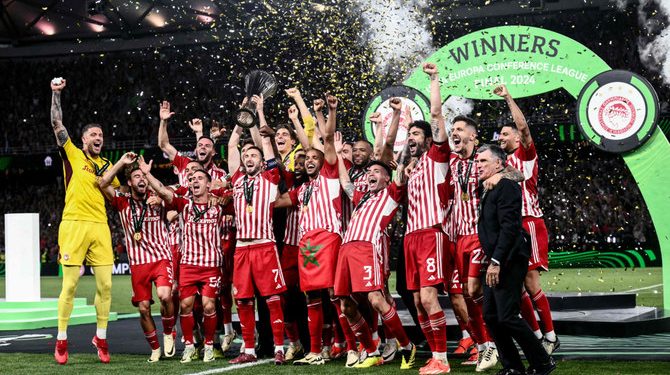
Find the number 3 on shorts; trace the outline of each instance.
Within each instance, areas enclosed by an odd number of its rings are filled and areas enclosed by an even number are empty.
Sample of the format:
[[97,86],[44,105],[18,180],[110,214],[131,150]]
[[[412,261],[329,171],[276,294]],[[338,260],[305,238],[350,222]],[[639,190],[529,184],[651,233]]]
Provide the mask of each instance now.
[[436,272],[436,267],[435,258],[427,258],[426,261],[426,268],[427,272],[432,273]]

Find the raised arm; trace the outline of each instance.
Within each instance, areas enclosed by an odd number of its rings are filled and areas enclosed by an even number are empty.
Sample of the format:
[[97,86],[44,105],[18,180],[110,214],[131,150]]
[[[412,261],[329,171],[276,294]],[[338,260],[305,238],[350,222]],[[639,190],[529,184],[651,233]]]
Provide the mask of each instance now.
[[275,152],[273,142],[274,144],[274,136],[275,132],[266,124],[259,130],[259,132],[262,138],[262,148],[265,162],[270,161],[275,158]]
[[313,107],[315,114],[317,125],[315,129],[315,133],[311,140],[311,146],[317,150],[324,151],[323,146],[319,141],[319,139],[322,135],[322,131],[326,125],[326,121],[323,115],[322,110],[325,104],[324,100],[319,98],[314,100]]
[[[297,125],[295,128],[299,140],[303,148],[306,149],[309,147],[310,138],[314,136],[314,119],[311,115],[308,108],[301,95],[300,91],[296,88],[291,88],[286,90],[287,95],[292,99],[293,99],[300,113],[300,115],[304,124],[304,129],[301,125],[301,130],[299,131]],[[301,137],[300,131],[301,131],[302,131],[307,142],[305,142]]]
[[196,137],[196,144],[203,135],[203,124],[201,119],[197,118],[194,119],[188,122],[188,124],[191,129],[194,133]]
[[372,123],[374,132],[375,140],[373,147],[373,159],[377,160],[381,160],[382,151],[384,144],[384,137],[382,136],[383,132],[382,123],[381,113],[375,112],[370,115],[369,119]]
[[239,168],[241,163],[240,152],[238,147],[243,129],[238,125],[236,125],[233,130],[229,139],[228,144],[228,171],[231,175],[235,173]]
[[408,144],[406,144],[399,158],[394,181],[397,186],[402,186],[406,183],[407,177],[405,173],[405,168],[410,162],[411,157]]
[[69,134],[63,124],[63,118],[61,104],[61,91],[66,87],[66,80],[62,79],[61,83],[55,85],[53,81],[51,83],[52,96],[51,109],[51,122],[58,146],[62,147],[69,138]]
[[445,120],[442,111],[442,103],[441,99],[439,78],[437,66],[433,63],[425,63],[423,66],[423,71],[430,76],[430,92],[431,114],[431,122],[430,120],[433,141],[439,143],[447,141],[446,126]]
[[137,156],[134,152],[128,152],[123,155],[113,166],[113,167],[104,173],[104,174],[97,182],[100,189],[107,199],[111,201],[115,195],[115,191],[111,184],[117,174],[131,164],[136,160]]
[[166,187],[150,173],[153,161],[152,160],[147,164],[141,155],[137,160],[140,169],[147,179],[149,185],[156,193],[160,197],[168,204],[172,203],[173,197],[174,199],[174,194],[172,190]]
[[509,93],[505,85],[499,85],[494,90],[494,94],[504,98],[510,110],[514,122],[520,134],[520,141],[525,150],[533,143],[528,124],[523,113]]
[[298,118],[298,111],[297,106],[293,105],[288,108],[288,116],[292,123],[296,134],[302,148],[305,149],[309,148],[309,143],[310,145],[309,139],[303,127]]
[[339,180],[342,187],[344,191],[350,199],[353,199],[353,195],[355,190],[355,186],[351,181],[342,156],[343,144],[342,134],[339,131],[334,134],[334,141],[335,149],[337,156],[338,164]]
[[158,143],[159,147],[168,157],[170,161],[174,160],[177,154],[177,150],[170,144],[167,129],[168,121],[174,114],[174,112],[171,112],[170,103],[167,101],[163,101],[160,105],[159,113],[160,123],[158,133]]
[[336,123],[338,100],[334,95],[327,95],[327,100],[329,111],[329,115],[322,133],[324,144],[324,151],[325,161],[330,164],[335,164],[337,161],[337,156],[334,145],[334,136],[336,127]]
[[380,159],[383,163],[388,163],[393,160],[393,150],[398,129],[399,125],[402,108],[402,100],[399,98],[392,98],[390,101],[390,105],[393,110],[393,115],[389,130],[385,138],[384,143],[381,150]]

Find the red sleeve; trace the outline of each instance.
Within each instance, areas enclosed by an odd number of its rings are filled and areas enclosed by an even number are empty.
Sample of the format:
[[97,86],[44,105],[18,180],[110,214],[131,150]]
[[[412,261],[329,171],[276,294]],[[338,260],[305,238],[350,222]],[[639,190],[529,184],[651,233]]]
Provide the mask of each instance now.
[[230,185],[233,186],[234,186],[238,179],[243,177],[245,175],[241,172],[242,171],[238,169],[232,176],[230,180]]
[[391,182],[388,188],[387,187],[390,197],[397,202],[401,202],[403,199],[406,193],[406,185],[398,186],[395,182]]
[[192,160],[186,157],[185,157],[178,152],[172,162],[173,165],[177,167],[180,172],[185,169],[187,164]]
[[446,141],[440,145],[433,143],[428,151],[428,157],[436,162],[440,163],[444,163],[449,161],[451,152],[448,141]]
[[299,203],[298,195],[299,191],[299,189],[294,189],[289,191],[289,196],[291,200],[293,206],[297,206]]
[[327,178],[334,179],[339,179],[339,176],[338,163],[330,164],[324,159],[323,163],[324,163],[319,174]]
[[221,188],[219,189],[215,189],[210,191],[210,195],[211,194],[217,197],[223,197],[227,196],[232,195],[232,193],[229,189]]
[[352,202],[355,208],[356,207],[362,198],[365,194],[366,193],[356,189],[355,188]]
[[265,170],[263,173],[263,177],[270,181],[273,184],[278,185],[280,180],[280,173],[278,168],[273,168],[269,170]]
[[125,196],[120,196],[116,195],[118,196],[114,196],[110,203],[112,207],[118,211],[121,211],[126,208],[129,204],[128,198]]
[[175,195],[182,196],[186,196],[188,193],[188,188],[185,186],[177,186],[173,191]]
[[352,168],[353,167],[353,163],[347,159],[344,159],[343,161],[346,169],[348,170]]
[[282,170],[283,177],[285,182],[288,189],[292,188],[295,184],[296,182],[295,173],[287,170]]
[[528,148],[524,148],[520,143],[520,147],[517,148],[514,153],[521,161],[529,161],[535,159],[537,156],[536,149],[534,143],[531,143]]
[[181,213],[183,210],[188,204],[189,200],[186,199],[181,197],[175,197],[177,196],[173,197],[171,204],[166,202],[165,206],[166,210],[175,210]]

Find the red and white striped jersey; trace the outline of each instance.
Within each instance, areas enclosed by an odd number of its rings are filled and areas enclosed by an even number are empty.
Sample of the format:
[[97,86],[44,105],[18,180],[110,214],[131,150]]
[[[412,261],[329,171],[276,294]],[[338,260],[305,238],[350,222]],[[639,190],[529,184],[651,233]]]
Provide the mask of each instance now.
[[448,174],[449,146],[447,141],[440,145],[433,144],[429,150],[420,157],[410,175],[407,183],[408,199],[408,212],[406,233],[411,233],[415,231],[440,226],[442,223],[445,209],[444,205],[441,201],[441,190],[444,189],[443,184],[448,183]]
[[[186,174],[185,169],[188,163],[193,160],[189,158],[184,156],[179,152],[178,152],[172,162],[174,166],[176,166],[179,171],[179,184],[183,186],[188,186],[188,180]],[[209,166],[206,170],[210,175],[213,180],[217,179],[221,180],[225,179],[227,174],[224,170],[216,166],[214,162],[210,162]]]
[[331,165],[324,160],[324,163],[317,178],[304,183],[299,189],[290,191],[289,194],[293,205],[300,209],[300,228],[299,233],[301,238],[306,233],[316,229],[321,229],[341,235],[341,186],[339,180],[338,167],[337,163]]
[[[299,233],[300,223],[300,210],[297,206],[287,207],[286,224],[284,238],[284,245],[298,246],[300,239]],[[286,170],[284,174],[284,179],[289,190],[300,188],[295,186],[297,183],[295,173]]]
[[442,228],[443,232],[448,236],[449,241],[456,242],[457,238],[455,213],[454,200],[450,199],[447,203],[446,208],[444,219],[442,224]]
[[171,246],[181,246],[181,241],[182,237],[181,230],[180,218],[179,217],[168,225],[168,244]]
[[186,264],[204,267],[220,267],[223,263],[223,259],[221,237],[221,229],[225,215],[230,213],[230,205],[225,207],[219,206],[209,206],[207,203],[199,204],[187,199],[178,197],[174,197],[171,204],[167,205],[167,209],[175,209],[179,211],[183,219],[181,257],[180,264]]
[[543,215],[539,205],[538,192],[538,158],[534,143],[532,143],[526,150],[521,144],[512,154],[508,155],[507,163],[522,173],[524,177],[524,181],[520,182],[522,193],[522,216],[542,217]]
[[[351,166],[348,170],[349,177],[355,188],[355,191],[359,191],[363,193],[367,192],[368,190],[367,172],[365,168],[359,168],[351,164]],[[353,203],[346,194],[342,194],[342,231],[346,232],[352,214],[354,209],[354,205]],[[349,160],[345,160],[345,165],[350,164]]]
[[[477,193],[478,181],[478,173],[474,157],[476,150],[471,158],[464,159],[455,153],[451,153],[450,165],[451,173],[454,186],[454,192],[453,196],[454,202],[454,222],[456,226],[456,233],[458,236],[478,234],[477,228],[479,197]],[[467,193],[467,199],[465,197],[463,193]]]
[[374,247],[381,246],[381,240],[397,209],[406,191],[405,186],[399,187],[392,181],[388,187],[375,193],[368,191],[367,192],[355,191],[352,202],[355,206],[349,225],[344,236],[343,243],[358,241],[363,241],[372,243]]
[[[233,201],[238,240],[249,240],[266,239],[274,241],[273,224],[273,210],[278,192],[278,186],[280,178],[279,171],[276,167],[272,169],[264,171],[252,178],[247,177],[247,175],[239,171],[234,174],[231,180],[233,195]],[[250,191],[246,192],[249,196],[245,196],[245,184]],[[248,198],[251,202],[246,202]]]
[[[168,240],[168,232],[166,224],[165,211],[164,207],[160,206],[148,206],[145,202],[133,199],[130,194],[117,193],[111,202],[111,206],[119,212],[120,219],[125,235],[125,243],[130,265],[137,265],[155,262],[165,259],[172,260],[172,255]],[[136,220],[143,220],[139,231],[141,238],[139,241],[134,238],[136,232],[133,219],[133,210]],[[145,212],[143,219],[142,216],[143,207]]]

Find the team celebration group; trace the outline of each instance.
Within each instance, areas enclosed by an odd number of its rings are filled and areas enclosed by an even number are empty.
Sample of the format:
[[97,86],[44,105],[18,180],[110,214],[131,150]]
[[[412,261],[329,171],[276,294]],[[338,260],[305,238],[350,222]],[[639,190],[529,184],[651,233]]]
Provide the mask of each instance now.
[[[522,344],[532,373],[542,373],[554,363],[549,356],[560,344],[554,332],[548,301],[540,286],[540,271],[548,269],[548,236],[538,201],[538,157],[526,120],[504,85],[492,90],[507,102],[514,121],[500,128],[499,145],[478,145],[478,122],[459,115],[447,124],[443,115],[438,68],[427,62],[422,69],[430,78],[430,121],[408,121],[405,149],[393,152],[404,104],[400,98],[389,99],[393,119],[385,131],[379,112],[369,119],[378,126],[375,141],[344,142],[337,128],[338,99],[330,94],[314,100],[310,109],[296,87],[284,91],[296,103],[287,110],[290,123],[271,127],[265,121],[263,97],[257,94],[242,103],[255,109],[258,124],[247,130],[239,126],[226,130],[213,121],[209,135],[203,135],[203,122],[198,118],[188,122],[198,138],[193,158],[186,157],[169,143],[168,125],[173,113],[167,100],[160,103],[159,147],[173,163],[179,184],[168,186],[152,175],[152,161],[128,152],[115,164],[102,157],[103,135],[100,124],[88,124],[82,130],[82,148],[75,147],[62,120],[61,95],[67,83],[58,77],[52,81],[51,121],[64,165],[65,206],[59,230],[60,262],[63,267],[63,286],[59,301],[59,327],[54,359],[62,365],[68,362],[67,326],[82,263],[92,266],[96,280],[97,331],[92,341],[102,362],[110,362],[106,328],[110,309],[113,256],[104,200],[120,215],[131,272],[133,304],[139,308],[141,325],[151,350],[149,362],[176,355],[176,324],[179,320],[184,347],[181,362],[222,358],[237,336],[232,324],[232,309],[235,302],[243,340],[239,354],[230,364],[256,362],[256,297],[267,303],[276,364],[317,365],[342,358],[345,367],[365,368],[395,361],[403,369],[419,368],[420,374],[439,374],[451,371],[447,356],[447,321],[437,296],[447,293],[463,335],[453,353],[461,356],[480,373],[502,362],[505,375],[524,371],[509,364],[498,337],[507,334],[493,321],[508,319],[485,305],[485,289],[500,287],[511,258],[482,247],[477,229],[483,196],[512,181],[520,192],[521,208],[517,215],[529,237],[530,256],[524,259],[524,279],[516,286],[516,319],[520,313],[545,357],[535,364]],[[413,295],[419,326],[433,355],[425,364],[417,365],[416,347],[405,331],[388,288],[391,227],[399,207],[406,208],[403,250],[405,283]],[[228,132],[227,171],[213,163],[216,143]],[[305,299],[309,342],[301,342],[298,328],[297,299]],[[160,336],[150,312],[154,284],[163,323]],[[285,227],[282,237],[276,235],[277,226]],[[126,184],[120,185],[118,175],[125,174]]]

